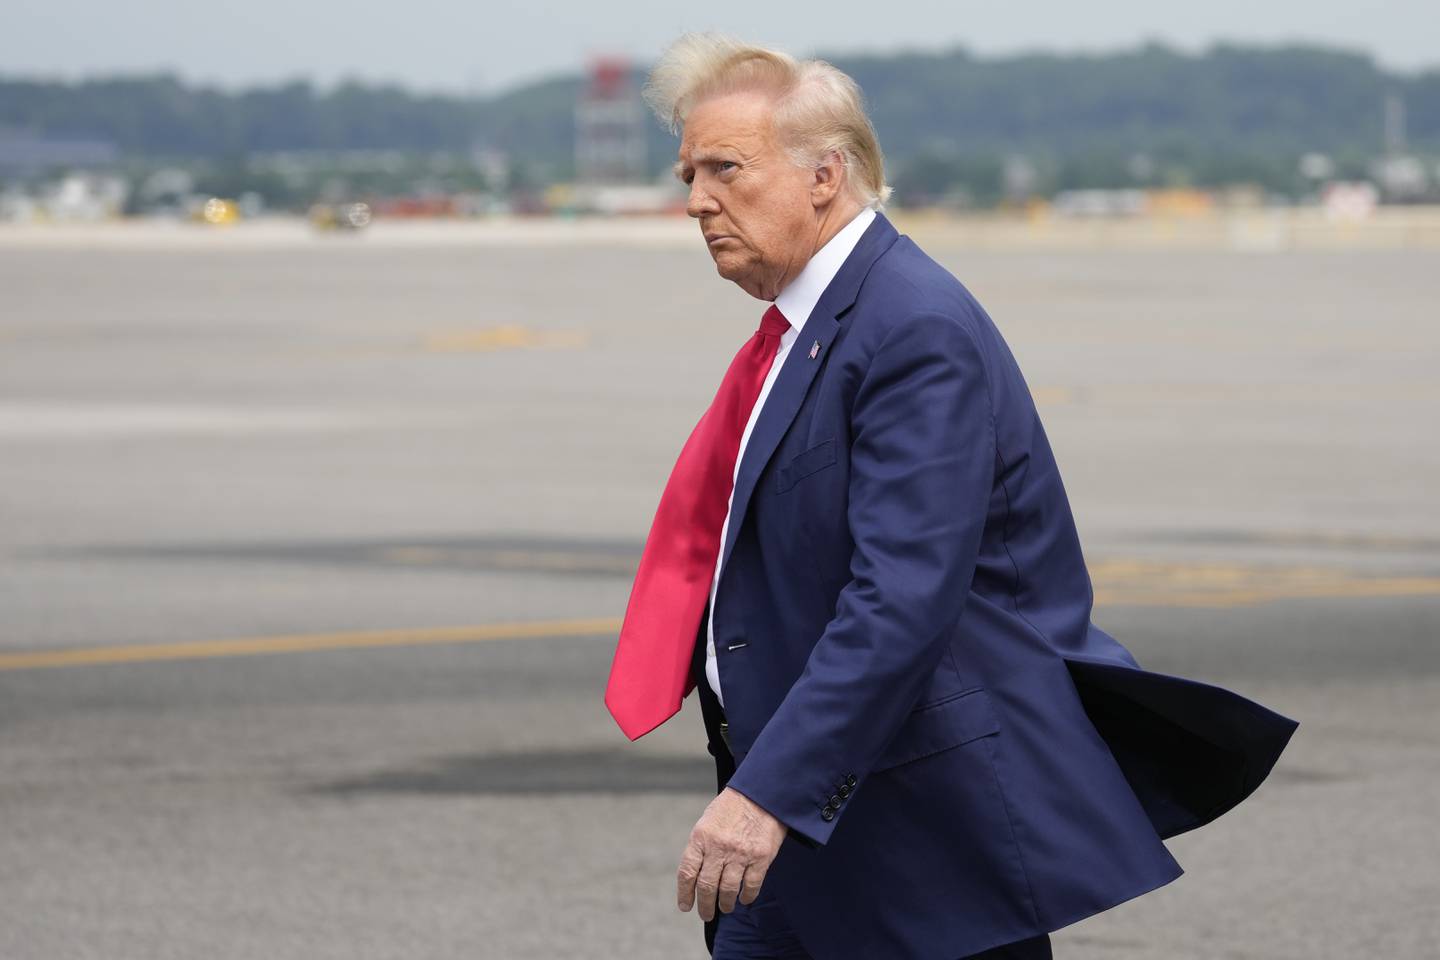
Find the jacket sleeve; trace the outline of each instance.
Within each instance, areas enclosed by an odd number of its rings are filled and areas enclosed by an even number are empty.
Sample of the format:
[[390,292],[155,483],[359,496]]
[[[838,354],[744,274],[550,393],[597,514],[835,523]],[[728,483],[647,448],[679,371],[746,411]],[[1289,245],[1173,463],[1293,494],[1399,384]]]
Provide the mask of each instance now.
[[815,845],[827,843],[852,794],[892,740],[942,657],[950,630],[960,618],[973,578],[995,473],[995,424],[982,357],[969,329],[954,317],[923,313],[898,322],[882,339],[856,392],[853,405],[847,519],[854,548],[850,563],[851,580],[839,593],[836,612],[817,641],[802,672],[727,783]]

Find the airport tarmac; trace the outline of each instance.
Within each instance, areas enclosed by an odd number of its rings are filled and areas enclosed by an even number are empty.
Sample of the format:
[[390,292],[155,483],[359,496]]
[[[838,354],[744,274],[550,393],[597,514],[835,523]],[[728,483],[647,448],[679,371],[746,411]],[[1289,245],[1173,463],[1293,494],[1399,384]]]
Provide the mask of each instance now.
[[[94,958],[704,958],[699,919],[674,907],[675,869],[688,832],[713,793],[714,775],[694,697],[666,726],[630,744],[601,702],[611,654],[644,535],[675,455],[764,306],[716,276],[701,243],[615,243],[594,229],[555,241],[383,243],[349,236],[281,243],[0,243],[0,864],[0,959]],[[1127,644],[1146,667],[1224,684],[1302,721],[1273,777],[1241,808],[1170,846],[1188,873],[1174,884],[1055,935],[1057,958],[1408,958],[1440,955],[1440,640],[1439,377],[1436,256],[1423,249],[981,249],[939,237],[925,248],[966,283],[994,317],[1025,372],[1062,471],[1096,590],[1095,622]]]

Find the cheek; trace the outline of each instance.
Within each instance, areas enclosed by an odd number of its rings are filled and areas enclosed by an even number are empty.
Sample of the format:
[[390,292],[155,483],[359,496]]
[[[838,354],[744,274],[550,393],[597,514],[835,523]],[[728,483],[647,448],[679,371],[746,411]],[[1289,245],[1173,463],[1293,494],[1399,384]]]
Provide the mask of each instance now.
[[804,225],[784,218],[782,210],[775,210],[768,222],[761,242],[757,245],[761,247],[763,258],[771,264],[777,264],[788,259],[795,237],[800,235]]
[[774,209],[766,209],[751,212],[746,221],[743,236],[746,246],[759,255],[765,253],[774,248],[777,237],[781,232]]
[[782,194],[772,197],[770,201],[752,215],[751,234],[756,246],[761,246],[770,254],[781,252],[803,233],[807,223],[808,205],[792,202],[789,197]]

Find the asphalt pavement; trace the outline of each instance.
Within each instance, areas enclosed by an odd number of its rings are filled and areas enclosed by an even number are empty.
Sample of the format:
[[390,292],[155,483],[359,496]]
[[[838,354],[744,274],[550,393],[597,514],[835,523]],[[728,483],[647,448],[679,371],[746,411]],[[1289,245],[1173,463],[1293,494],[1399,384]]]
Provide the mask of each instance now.
[[[676,452],[763,308],[715,276],[700,244],[564,242],[386,244],[384,232],[272,249],[263,244],[5,248],[0,264],[0,762],[0,960],[84,959],[705,957],[699,919],[674,908],[675,869],[688,832],[714,791],[697,703],[634,744],[616,729],[600,698],[643,535]],[[927,247],[988,306],[1024,369],[1064,475],[1097,592],[1095,619],[1151,668],[1222,683],[1302,722],[1271,780],[1231,815],[1170,843],[1187,874],[1172,885],[1057,934],[1057,958],[1319,958],[1440,956],[1440,641],[1440,450],[1431,436],[1440,408],[1434,255],[1419,251],[989,251],[958,245]]]

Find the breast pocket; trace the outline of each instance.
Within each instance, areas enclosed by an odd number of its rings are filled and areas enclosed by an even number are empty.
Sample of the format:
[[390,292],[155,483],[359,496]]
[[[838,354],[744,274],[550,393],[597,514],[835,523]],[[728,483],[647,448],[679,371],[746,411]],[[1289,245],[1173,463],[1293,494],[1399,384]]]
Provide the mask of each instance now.
[[798,454],[785,464],[776,470],[775,493],[782,493],[790,489],[800,480],[836,462],[836,439],[832,437],[821,441]]

